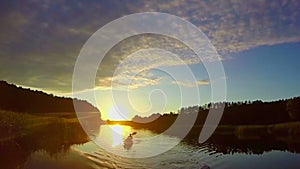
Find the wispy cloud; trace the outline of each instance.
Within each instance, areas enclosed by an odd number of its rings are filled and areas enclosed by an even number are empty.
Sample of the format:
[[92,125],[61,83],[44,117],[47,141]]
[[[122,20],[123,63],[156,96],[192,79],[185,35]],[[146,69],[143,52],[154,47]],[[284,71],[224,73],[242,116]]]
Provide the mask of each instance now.
[[204,85],[209,85],[210,83],[210,81],[208,80],[198,80],[194,82],[188,81],[172,81],[172,84],[178,85],[186,87],[194,87]]
[[161,77],[157,78],[152,78],[141,76],[133,76],[135,77],[129,76],[123,76],[118,75],[118,76],[102,78],[98,80],[98,81],[97,85],[96,83],[97,89],[103,90],[112,89],[123,90],[132,89],[136,89],[141,87],[145,87],[151,85],[158,85],[162,79]]
[[[150,85],[158,85],[165,78],[151,73],[152,70],[157,70],[172,78],[176,77],[175,73],[162,68],[164,67],[177,66],[181,66],[183,70],[179,73],[186,73],[191,74],[190,69],[188,65],[192,64],[201,63],[201,59],[190,50],[186,49],[186,46],[179,44],[175,47],[170,44],[179,43],[173,39],[169,39],[165,37],[161,38],[162,37],[157,38],[153,35],[147,37],[134,37],[128,40],[128,43],[121,43],[115,46],[106,56],[104,60],[100,65],[100,71],[98,71],[97,77],[100,83],[98,84],[104,88],[106,87],[111,88],[111,86],[116,87],[125,86],[131,89],[133,89]],[[162,44],[166,49],[157,48]],[[146,44],[150,42],[156,45]],[[188,58],[185,54],[189,52]],[[144,47],[146,45],[153,48]],[[109,59],[114,57],[118,59]],[[207,56],[212,58],[215,56]]]

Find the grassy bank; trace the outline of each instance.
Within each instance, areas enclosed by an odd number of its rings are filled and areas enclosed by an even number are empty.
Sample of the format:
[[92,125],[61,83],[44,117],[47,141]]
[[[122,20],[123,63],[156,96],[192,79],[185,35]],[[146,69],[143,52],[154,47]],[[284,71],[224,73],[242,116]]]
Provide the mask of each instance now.
[[82,144],[88,142],[89,138],[78,122],[77,118],[63,118],[60,116],[47,116],[47,114],[39,114],[38,116],[29,114],[20,113],[4,111],[0,111],[0,156],[0,160],[1,168],[20,168],[20,164],[25,164],[30,156],[35,152],[39,151],[43,152],[45,151],[51,158],[55,158],[62,153],[69,151],[70,147],[75,144]]
[[16,138],[19,137],[25,136],[35,132],[37,130],[48,127],[48,126],[53,124],[66,126],[65,125],[67,124],[76,123],[79,125],[77,118],[65,118],[53,116],[47,116],[47,114],[42,115],[42,114],[37,115],[33,115],[24,113],[19,113],[7,111],[4,111],[0,110],[0,141],[3,141]]
[[290,142],[288,143],[295,142],[299,143],[300,141],[300,122],[290,122],[288,123],[284,123],[269,125],[265,125],[245,126],[237,126],[235,130],[235,135],[240,139],[248,139],[246,140],[253,139],[273,139],[281,141]]

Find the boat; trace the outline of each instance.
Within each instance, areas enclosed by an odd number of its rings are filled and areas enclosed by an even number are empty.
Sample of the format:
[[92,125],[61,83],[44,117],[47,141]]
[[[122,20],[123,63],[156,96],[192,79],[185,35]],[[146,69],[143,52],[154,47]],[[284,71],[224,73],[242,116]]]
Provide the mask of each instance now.
[[137,132],[134,132],[130,134],[124,141],[123,147],[128,150],[131,149],[131,148],[133,144],[133,135],[137,134],[135,133]]

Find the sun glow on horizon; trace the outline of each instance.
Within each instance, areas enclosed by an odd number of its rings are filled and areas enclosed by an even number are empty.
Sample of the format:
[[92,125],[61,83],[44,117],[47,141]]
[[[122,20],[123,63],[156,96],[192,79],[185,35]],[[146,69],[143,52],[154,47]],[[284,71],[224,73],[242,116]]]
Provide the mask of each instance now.
[[121,106],[116,105],[112,106],[108,112],[107,118],[109,119],[107,120],[130,120],[129,113],[127,109],[122,106]]

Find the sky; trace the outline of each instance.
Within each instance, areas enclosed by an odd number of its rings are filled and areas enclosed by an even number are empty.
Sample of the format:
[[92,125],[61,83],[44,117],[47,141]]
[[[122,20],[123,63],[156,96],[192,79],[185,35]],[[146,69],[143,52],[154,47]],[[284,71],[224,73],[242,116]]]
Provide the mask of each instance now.
[[[89,0],[82,1],[29,0],[25,1],[5,0],[0,2],[0,79],[22,86],[40,90],[62,96],[72,96],[72,72],[81,49],[90,36],[101,27],[120,17],[140,12],[163,12],[178,16],[190,22],[199,28],[209,39],[222,59],[227,85],[227,101],[261,100],[269,101],[294,97],[300,95],[300,78],[298,69],[300,65],[300,2],[296,0],[285,0],[279,1],[257,0],[249,1],[227,0],[147,1],[120,1],[116,0],[104,1]],[[93,104],[98,106],[104,118],[122,119],[116,115],[116,109],[122,112],[124,117],[130,118],[137,114],[144,116],[153,113],[175,111],[183,106],[200,105],[210,102],[211,98],[211,84],[213,83],[201,61],[197,60],[191,50],[186,46],[175,39],[154,35],[142,35],[129,38],[119,43],[106,54],[105,58],[99,67],[95,81],[95,95],[97,99]],[[142,50],[149,48],[164,48],[182,57],[185,63],[174,61],[172,54],[161,51],[155,51],[158,53],[148,53]],[[185,71],[187,64],[196,80],[191,82]],[[85,89],[77,95],[83,98],[92,89]],[[162,70],[172,71],[177,77],[176,82],[170,75]],[[110,93],[112,80],[114,83],[114,97]],[[195,90],[200,92],[200,100],[195,99]],[[190,96],[186,99],[181,98],[182,92]],[[133,80],[129,86],[122,85],[129,80]],[[209,56],[207,60],[214,62],[214,56]],[[121,72],[120,76],[114,76],[114,72]],[[137,76],[133,76],[132,72],[138,72]],[[126,60],[129,54],[131,59]]]

